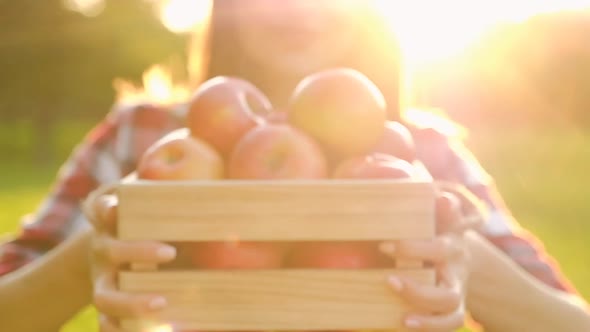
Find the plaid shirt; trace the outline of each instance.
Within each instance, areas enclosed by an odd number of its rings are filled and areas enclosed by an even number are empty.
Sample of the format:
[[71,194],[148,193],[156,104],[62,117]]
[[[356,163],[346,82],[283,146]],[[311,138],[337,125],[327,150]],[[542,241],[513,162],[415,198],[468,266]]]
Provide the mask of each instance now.
[[[166,133],[183,125],[180,114],[183,110],[170,110],[148,104],[115,108],[104,120],[89,133],[60,170],[58,178],[51,193],[43,203],[40,209],[23,223],[22,229],[15,239],[0,246],[0,275],[6,274],[21,267],[46,253],[86,222],[80,209],[80,202],[99,185],[117,181],[132,171],[143,151]],[[487,239],[535,277],[554,288],[575,293],[574,289],[562,274],[554,260],[545,252],[541,243],[532,235],[518,225],[502,202],[493,185],[492,180],[469,151],[457,140],[452,139],[432,129],[413,129],[418,155],[435,179],[451,181],[462,184],[490,208],[489,219],[481,232]]]

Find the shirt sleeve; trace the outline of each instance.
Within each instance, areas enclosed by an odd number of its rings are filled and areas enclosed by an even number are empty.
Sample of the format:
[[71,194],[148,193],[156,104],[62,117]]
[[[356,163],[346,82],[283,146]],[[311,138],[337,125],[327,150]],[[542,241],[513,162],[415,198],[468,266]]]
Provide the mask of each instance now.
[[79,204],[89,193],[100,185],[115,182],[133,170],[138,159],[145,149],[164,134],[179,126],[179,121],[165,109],[146,104],[113,109],[102,122],[93,128],[77,146],[67,161],[62,165],[50,193],[44,200],[36,212],[23,218],[22,226],[13,239],[0,245],[0,276],[16,270],[46,253],[79,228],[87,225]]
[[415,136],[418,155],[435,179],[443,180],[458,183],[464,186],[487,206],[489,212],[488,217],[481,231],[482,235],[530,274],[546,284],[556,289],[571,293],[578,293],[562,272],[556,260],[548,254],[540,240],[531,233],[519,225],[504,202],[495,186],[493,179],[483,168],[472,153],[466,148],[460,140],[446,136],[433,129],[418,129]]

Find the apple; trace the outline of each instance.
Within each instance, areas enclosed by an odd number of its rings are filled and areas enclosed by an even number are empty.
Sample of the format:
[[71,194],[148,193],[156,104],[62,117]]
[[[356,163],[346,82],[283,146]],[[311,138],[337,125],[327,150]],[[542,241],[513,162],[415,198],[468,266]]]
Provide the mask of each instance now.
[[337,68],[319,72],[306,77],[297,85],[289,101],[288,114],[289,122],[315,138],[328,152],[342,158],[366,152],[377,143],[383,133],[386,116],[386,103],[384,97],[375,84],[362,74],[356,70],[344,68]]
[[327,163],[324,155],[319,145],[306,134],[286,123],[266,123],[253,128],[239,141],[230,157],[228,167],[228,177],[234,179],[312,179],[325,178],[327,174]]
[[[220,155],[211,147],[199,139],[191,136],[187,128],[175,131],[164,137],[151,146],[142,157],[138,167],[138,177],[142,179],[165,180],[219,179],[223,177],[223,161]],[[184,243],[178,247],[183,248],[183,252],[189,251],[189,261],[198,267],[215,269],[220,268],[249,268],[278,267],[282,261],[283,253],[282,246],[271,243],[204,242],[194,244]]]
[[406,161],[390,155],[379,153],[372,153],[372,154],[354,157],[342,161],[335,169],[333,173],[333,178],[346,179],[366,179],[387,178],[391,179],[410,178],[414,176],[415,170],[413,165]]
[[276,109],[266,115],[265,118],[266,122],[275,123],[288,123],[288,115],[287,111],[283,110],[276,110]]
[[[276,179],[325,178],[327,174],[327,166],[320,147],[311,138],[289,125],[279,121],[279,123],[263,123],[252,129],[242,137],[229,157],[228,177],[234,179]],[[281,266],[285,252],[286,245],[281,243],[253,241],[249,242],[208,242],[196,244],[193,251],[193,262],[197,267],[216,269],[236,268],[240,269],[275,268]]]
[[381,263],[380,255],[376,244],[372,242],[361,242],[347,241],[345,242],[304,242],[293,244],[291,251],[286,263],[287,267],[298,268],[356,269],[365,268],[378,267]]
[[194,244],[192,251],[192,263],[197,267],[211,269],[251,269],[278,268],[282,265],[284,256],[285,245],[272,242],[203,242]]
[[138,164],[137,171],[138,177],[142,179],[159,180],[186,180],[209,179],[219,179],[223,177],[224,171],[224,164],[222,159],[215,149],[200,139],[192,137],[187,129],[183,128],[172,132],[159,140],[149,147],[141,157]]
[[394,121],[385,121],[385,128],[380,139],[377,143],[371,150],[371,152],[382,153],[391,155],[409,162],[414,162],[416,159],[416,151],[414,141],[411,132],[401,123]]
[[[382,267],[391,265],[391,261],[378,251],[376,242],[320,242],[316,243],[304,243],[293,245],[292,252],[286,264],[291,267],[308,268],[359,268]],[[412,178],[414,170],[412,164],[404,160],[386,154],[375,153],[351,158],[345,160],[338,165],[333,174],[333,178],[350,179],[390,178],[391,179]]]
[[247,131],[263,121],[263,115],[270,112],[272,105],[266,96],[250,82],[237,78],[220,76],[211,79],[202,84],[195,92],[188,104],[187,125],[193,136],[201,138],[213,145],[224,157],[228,156],[236,143]]

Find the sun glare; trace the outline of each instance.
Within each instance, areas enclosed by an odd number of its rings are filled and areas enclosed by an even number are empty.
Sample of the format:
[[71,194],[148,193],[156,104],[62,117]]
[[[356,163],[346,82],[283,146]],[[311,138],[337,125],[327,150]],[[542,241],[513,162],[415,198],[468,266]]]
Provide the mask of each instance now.
[[151,332],[174,332],[174,330],[172,326],[168,325],[161,325],[149,330]]
[[[403,107],[411,107],[421,103],[419,92],[421,83],[425,78],[422,72],[429,72],[432,65],[452,62],[459,59],[463,52],[478,42],[487,33],[500,26],[521,23],[539,14],[563,11],[590,9],[590,0],[497,0],[493,1],[473,0],[415,0],[411,1],[389,0],[373,0],[378,10],[385,18],[399,40],[403,59],[404,77],[402,99]],[[420,113],[413,113],[414,120],[425,122],[432,120]]]
[[63,4],[65,7],[67,9],[78,12],[84,15],[89,17],[93,17],[98,15],[105,9],[105,4],[104,0],[63,0]]
[[190,91],[187,85],[175,83],[170,72],[164,66],[156,65],[146,71],[143,76],[143,84],[139,87],[128,81],[124,80],[115,80],[114,84],[118,95],[118,101],[124,103],[147,102],[155,102],[161,104],[172,104],[184,101],[189,97]]
[[190,32],[195,26],[204,21],[211,11],[212,0],[167,0],[161,4],[160,11],[161,22],[171,31],[177,33],[181,33]]
[[483,34],[500,24],[518,23],[538,14],[567,10],[576,10],[590,8],[590,0],[498,0],[494,1],[470,0],[451,0],[447,1],[433,0],[415,0],[411,1],[385,0],[374,0],[379,12],[385,15],[392,29],[398,35],[407,66],[414,67],[441,60],[454,56],[477,41]]

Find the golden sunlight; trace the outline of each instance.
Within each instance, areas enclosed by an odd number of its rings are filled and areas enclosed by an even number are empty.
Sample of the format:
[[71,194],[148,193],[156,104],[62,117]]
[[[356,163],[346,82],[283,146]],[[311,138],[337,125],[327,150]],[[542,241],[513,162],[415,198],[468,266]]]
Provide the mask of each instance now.
[[86,16],[92,17],[101,14],[105,7],[105,3],[104,0],[63,0],[63,4],[65,8],[74,11],[78,12]]
[[396,33],[400,41],[406,64],[411,68],[454,56],[478,40],[481,35],[500,24],[518,23],[538,14],[566,10],[576,10],[590,8],[590,0],[520,0],[516,1],[510,0],[483,1],[469,0],[452,0],[448,1],[430,0],[397,1],[387,0],[374,0],[380,12],[385,15],[391,27]]
[[160,325],[162,326],[158,326],[149,330],[151,332],[172,332],[175,330],[169,325]]
[[[403,67],[405,71],[401,104],[406,107],[421,105],[420,86],[425,78],[421,73],[437,63],[458,60],[462,53],[480,40],[487,33],[500,26],[521,23],[534,16],[545,13],[586,9],[590,9],[590,0],[497,0],[493,1],[461,0],[442,1],[438,0],[416,0],[410,1],[388,0],[373,0],[379,12],[383,15],[399,40],[404,63]],[[419,112],[413,112],[410,116],[419,123],[437,122],[434,118]],[[449,131],[456,130],[448,126]]]
[[167,0],[160,5],[160,18],[165,27],[171,31],[177,33],[183,33],[192,31],[195,26],[204,21],[210,13],[212,4],[212,0]]
[[119,102],[124,103],[147,102],[153,102],[161,104],[168,105],[180,102],[186,101],[190,94],[190,90],[187,85],[182,84],[178,84],[173,81],[171,73],[164,67],[159,65],[155,65],[145,72],[143,76],[143,86],[138,87],[126,80],[115,80],[114,84],[117,92],[117,98]]

